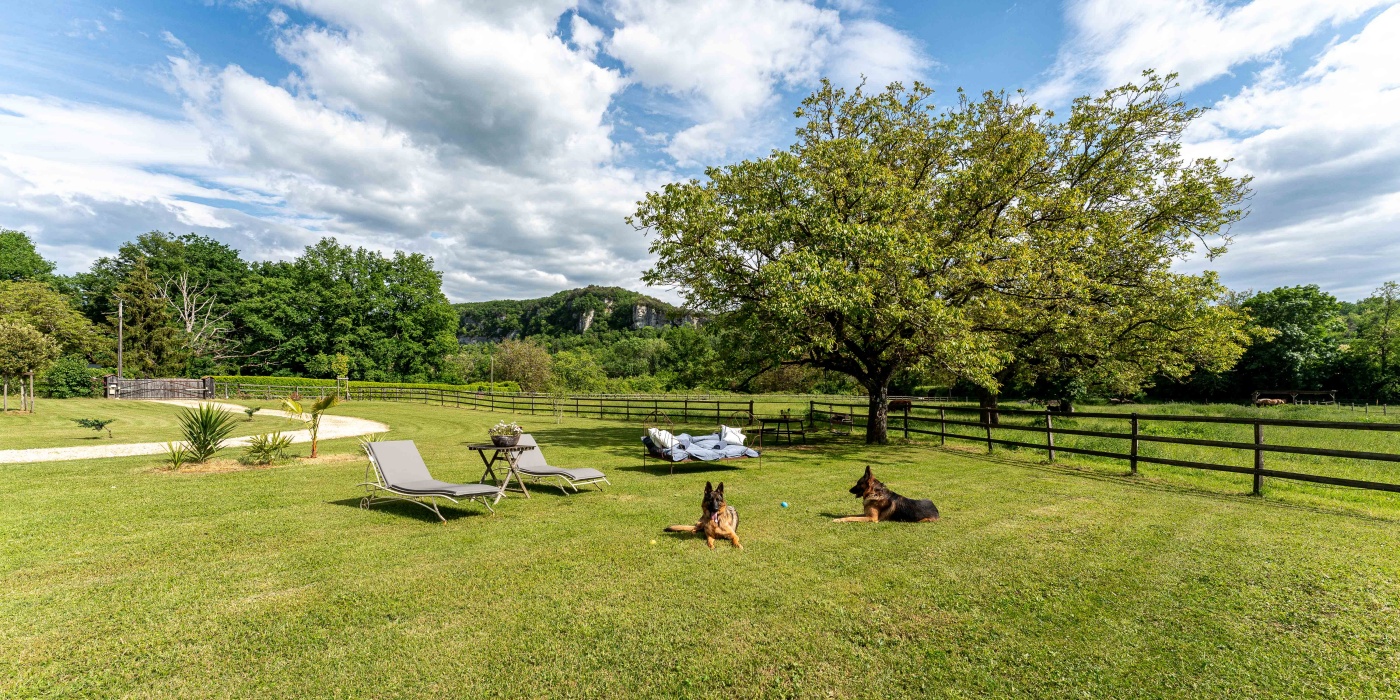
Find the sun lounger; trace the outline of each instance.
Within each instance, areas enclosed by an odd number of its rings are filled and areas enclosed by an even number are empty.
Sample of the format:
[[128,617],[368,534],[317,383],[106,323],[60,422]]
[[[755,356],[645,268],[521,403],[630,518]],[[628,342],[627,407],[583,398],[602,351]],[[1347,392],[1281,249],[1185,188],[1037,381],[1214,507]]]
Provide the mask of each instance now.
[[601,490],[603,482],[611,485],[602,471],[590,468],[578,468],[568,469],[555,467],[548,464],[534,438],[529,434],[522,434],[517,444],[534,446],[536,448],[519,453],[515,466],[518,473],[530,477],[537,482],[550,478],[557,479],[560,483],[555,485],[567,494],[566,486],[573,488],[576,493],[580,485],[593,484]]
[[[501,487],[484,484],[454,484],[433,479],[413,441],[381,441],[366,443],[366,451],[375,473],[375,481],[371,482],[367,467],[364,486],[368,492],[359,505],[366,509],[377,502],[393,500],[403,500],[423,506],[445,521],[438,508],[436,499],[440,497],[457,504],[459,499],[480,501],[490,512],[494,512],[487,499],[499,496]],[[381,491],[392,495],[380,495]]]

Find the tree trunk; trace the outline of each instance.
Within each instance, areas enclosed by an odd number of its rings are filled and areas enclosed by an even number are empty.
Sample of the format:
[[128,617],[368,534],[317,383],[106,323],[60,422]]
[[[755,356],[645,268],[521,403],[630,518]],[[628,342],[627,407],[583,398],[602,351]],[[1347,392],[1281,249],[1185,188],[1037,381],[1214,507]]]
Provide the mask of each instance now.
[[889,401],[888,386],[887,382],[878,386],[866,386],[869,396],[869,403],[866,436],[866,444],[888,444],[888,430],[887,426]]
[[8,398],[9,382],[8,377],[4,379],[4,389],[3,410],[8,413]]
[[980,389],[980,422],[984,424],[995,426],[999,425],[998,398],[998,394],[984,388]]

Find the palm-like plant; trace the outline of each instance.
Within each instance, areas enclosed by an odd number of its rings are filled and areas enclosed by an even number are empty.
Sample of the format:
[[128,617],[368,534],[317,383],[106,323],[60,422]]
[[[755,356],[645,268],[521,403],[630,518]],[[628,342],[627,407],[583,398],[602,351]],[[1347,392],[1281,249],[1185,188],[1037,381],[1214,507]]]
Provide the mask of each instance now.
[[323,413],[340,402],[336,394],[328,394],[306,407],[298,400],[291,398],[283,400],[283,407],[289,413],[304,420],[307,424],[311,445],[311,458],[316,458],[318,454],[318,437],[320,421]]
[[186,409],[181,414],[179,420],[189,455],[189,460],[195,463],[204,463],[221,448],[234,429],[234,416],[211,403],[199,404],[197,409]]

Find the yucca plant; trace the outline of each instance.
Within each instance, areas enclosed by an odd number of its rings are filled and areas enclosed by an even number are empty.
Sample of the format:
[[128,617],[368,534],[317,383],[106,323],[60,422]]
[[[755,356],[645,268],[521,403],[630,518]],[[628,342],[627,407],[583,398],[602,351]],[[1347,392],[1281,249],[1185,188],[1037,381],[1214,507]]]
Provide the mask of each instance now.
[[374,433],[365,435],[358,438],[358,442],[364,451],[368,452],[368,445],[372,443],[379,442],[385,439],[386,433]]
[[189,460],[190,456],[188,451],[183,444],[168,442],[166,444],[167,460],[172,470],[178,470]]
[[246,407],[243,412],[247,415],[247,419],[250,423],[254,419],[254,415],[260,410],[260,407]]
[[197,463],[203,463],[213,456],[223,445],[235,428],[233,414],[222,410],[213,404],[203,403],[197,408],[184,410],[179,419],[190,461]]
[[267,465],[284,458],[286,451],[292,443],[292,437],[278,431],[268,434],[251,436],[244,452],[239,458],[239,462],[246,465]]
[[331,394],[322,397],[308,407],[304,407],[300,401],[290,398],[283,401],[284,409],[289,413],[304,420],[307,424],[311,445],[311,452],[310,457],[314,459],[318,456],[318,439],[320,420],[324,412],[337,404],[339,400],[337,395]]

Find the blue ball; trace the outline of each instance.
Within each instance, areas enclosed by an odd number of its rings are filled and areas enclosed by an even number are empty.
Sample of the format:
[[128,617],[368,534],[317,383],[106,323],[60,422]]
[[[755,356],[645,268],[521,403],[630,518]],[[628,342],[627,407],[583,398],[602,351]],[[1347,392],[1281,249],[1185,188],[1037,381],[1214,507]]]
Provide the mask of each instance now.
[[780,507],[787,508],[789,507],[789,504],[786,502],[782,502]]

